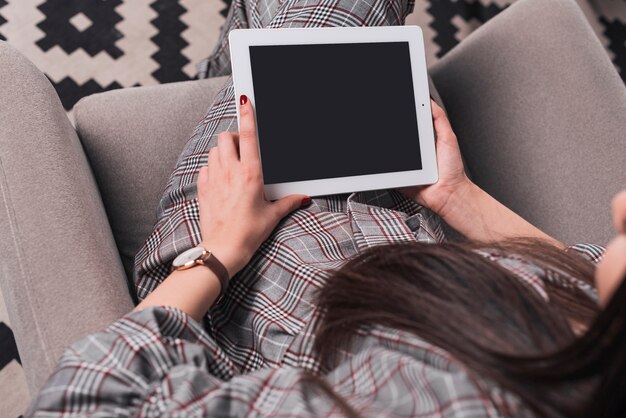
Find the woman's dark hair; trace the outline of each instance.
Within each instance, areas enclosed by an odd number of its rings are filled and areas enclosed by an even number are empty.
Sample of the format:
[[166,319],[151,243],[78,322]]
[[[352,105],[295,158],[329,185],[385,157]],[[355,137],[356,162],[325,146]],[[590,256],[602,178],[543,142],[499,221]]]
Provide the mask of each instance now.
[[[318,304],[324,313],[317,330],[315,345],[323,363],[330,367],[339,360],[340,349],[347,348],[359,329],[377,325],[408,331],[448,351],[464,365],[481,390],[485,378],[518,396],[526,406],[541,416],[550,417],[578,416],[611,417],[626,416],[626,308],[626,285],[622,284],[606,308],[601,312],[596,302],[564,276],[592,286],[594,266],[579,253],[565,251],[538,240],[516,240],[499,244],[450,243],[437,245],[413,243],[374,247],[350,261],[331,276],[318,295]],[[512,255],[545,269],[548,301],[513,273],[479,252],[495,256]],[[505,405],[493,400],[503,414],[509,415]]]

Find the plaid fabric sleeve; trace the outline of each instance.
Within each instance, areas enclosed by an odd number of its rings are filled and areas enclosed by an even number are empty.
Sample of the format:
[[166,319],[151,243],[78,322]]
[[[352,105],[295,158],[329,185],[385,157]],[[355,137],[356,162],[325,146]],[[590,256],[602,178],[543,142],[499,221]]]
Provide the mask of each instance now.
[[126,315],[104,330],[80,340],[67,349],[53,374],[40,392],[26,415],[46,417],[91,416],[163,416],[166,412],[178,409],[182,403],[192,400],[200,389],[206,390],[233,376],[235,371],[231,363],[221,350],[207,335],[200,325],[181,311],[173,308],[149,308]]
[[[73,344],[64,354],[57,369],[36,398],[26,417],[108,417],[265,416],[309,417],[314,416],[344,416],[335,401],[321,388],[320,381],[300,368],[290,367],[264,368],[248,374],[236,374],[233,367],[199,325],[182,312],[172,308],[149,308],[126,315],[105,330]],[[498,413],[468,375],[446,352],[413,336],[392,330],[373,332],[356,343],[361,348],[323,377],[335,393],[362,416],[481,417],[495,417]]]
[[[576,287],[593,300],[597,300],[597,293],[595,287],[589,284],[571,276],[564,272],[557,269],[546,269],[536,264],[529,261],[524,257],[516,254],[503,254],[496,252],[481,250],[480,254],[510,271],[523,283],[527,285],[545,299],[548,300],[549,296],[545,286],[548,283],[562,287]],[[593,244],[577,244],[566,248],[565,252],[572,252],[581,256],[593,264],[597,264],[601,260],[604,253],[604,247]]]
[[594,264],[597,264],[601,261],[605,251],[605,248],[602,246],[594,244],[584,244],[582,243],[573,245],[567,248],[567,251],[572,252],[578,253],[588,260]]

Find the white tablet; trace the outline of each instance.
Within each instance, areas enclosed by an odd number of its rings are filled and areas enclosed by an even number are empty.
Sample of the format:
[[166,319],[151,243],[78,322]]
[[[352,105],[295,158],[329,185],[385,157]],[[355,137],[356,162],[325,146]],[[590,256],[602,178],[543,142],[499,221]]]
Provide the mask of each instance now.
[[229,36],[235,95],[247,95],[255,111],[266,198],[273,200],[294,193],[313,196],[434,183],[438,180],[429,92],[422,31],[416,26],[253,29],[232,30]]

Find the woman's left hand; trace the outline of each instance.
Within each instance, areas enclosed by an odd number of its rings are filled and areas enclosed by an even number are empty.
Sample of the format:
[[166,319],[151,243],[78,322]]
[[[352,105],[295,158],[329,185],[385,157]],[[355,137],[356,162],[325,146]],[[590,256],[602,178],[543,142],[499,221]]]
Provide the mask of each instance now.
[[407,187],[398,189],[408,197],[425,206],[444,218],[450,210],[449,203],[459,201],[450,197],[457,195],[465,195],[473,185],[466,175],[456,135],[453,131],[447,116],[444,111],[435,101],[431,100],[433,123],[436,136],[436,149],[439,180],[433,185]]
[[265,198],[254,111],[246,96],[240,96],[240,132],[223,132],[218,135],[217,147],[210,149],[207,166],[201,168],[198,177],[198,197],[202,240],[200,245],[209,250],[223,263],[231,277],[244,267],[250,260],[254,253],[268,237],[281,219],[294,210],[307,205],[311,199],[304,195],[291,195],[272,203]]

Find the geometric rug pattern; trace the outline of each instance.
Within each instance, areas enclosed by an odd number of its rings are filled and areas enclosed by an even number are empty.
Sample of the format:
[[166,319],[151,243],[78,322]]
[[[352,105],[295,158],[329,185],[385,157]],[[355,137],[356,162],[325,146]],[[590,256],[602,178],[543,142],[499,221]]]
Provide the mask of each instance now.
[[70,110],[80,98],[93,93],[119,88],[187,80],[196,77],[195,64],[210,54],[218,36],[228,5],[219,0],[0,0],[0,39],[5,40],[19,50],[47,75],[59,94],[66,109]]
[[[46,74],[58,93],[65,108],[69,111],[80,98],[94,93],[120,88],[149,85],[194,79],[197,75],[197,64],[212,53],[231,0],[0,0],[0,40],[5,40],[18,49]],[[417,24],[423,28],[428,65],[433,64],[478,27],[505,9],[516,0],[416,0],[414,13],[407,18],[407,24]],[[626,82],[626,0],[577,0],[620,75]],[[0,292],[0,416],[13,418],[23,413],[29,400],[18,354]]]
[[[407,20],[407,24],[417,24],[423,29],[426,47],[428,65],[434,63],[474,30],[515,2],[517,0],[416,0],[414,12]],[[626,83],[626,0],[576,0],[594,31],[609,55],[621,77]]]

